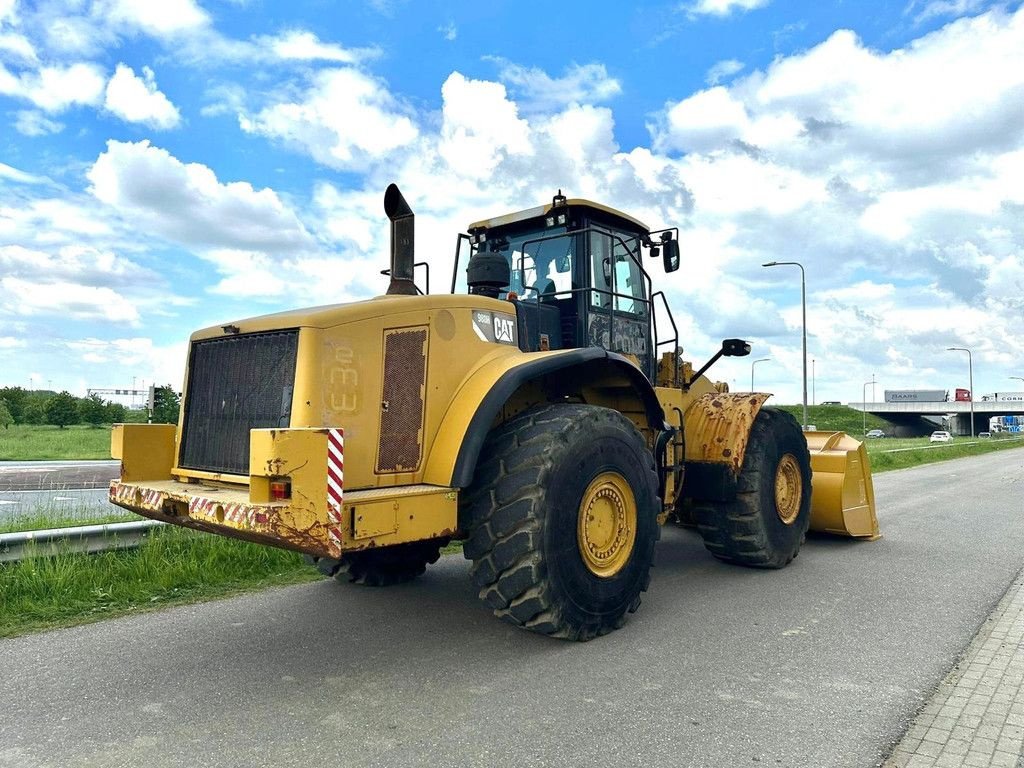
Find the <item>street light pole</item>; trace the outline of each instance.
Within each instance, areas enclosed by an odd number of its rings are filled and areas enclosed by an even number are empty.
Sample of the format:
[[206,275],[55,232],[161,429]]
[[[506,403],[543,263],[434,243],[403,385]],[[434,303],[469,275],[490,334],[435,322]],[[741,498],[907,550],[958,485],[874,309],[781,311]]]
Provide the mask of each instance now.
[[1014,380],[1018,380],[1024,382],[1024,377],[1012,376],[1010,376],[1009,379]]
[[751,388],[750,390],[753,394],[754,390],[754,366],[758,363],[768,361],[771,359],[769,358],[764,358],[752,361],[751,366]]
[[873,374],[872,380],[864,383],[862,389],[862,434],[866,434],[866,387],[870,385],[874,386],[875,380]]
[[967,352],[969,361],[969,376],[970,398],[970,408],[971,420],[970,433],[972,438],[976,436],[974,426],[975,421],[974,416],[974,401],[973,372],[972,354],[970,349],[958,347],[949,347],[946,351],[962,351]]
[[802,317],[802,360],[803,382],[803,418],[802,429],[806,430],[808,422],[807,371],[807,347],[806,324],[806,301],[805,270],[801,263],[793,261],[778,262],[774,261],[761,265],[765,267],[771,267],[783,265],[798,266],[801,272],[801,295]]
[[816,359],[812,358],[812,378],[811,376],[812,384],[812,405],[816,405],[816,384],[815,369]]

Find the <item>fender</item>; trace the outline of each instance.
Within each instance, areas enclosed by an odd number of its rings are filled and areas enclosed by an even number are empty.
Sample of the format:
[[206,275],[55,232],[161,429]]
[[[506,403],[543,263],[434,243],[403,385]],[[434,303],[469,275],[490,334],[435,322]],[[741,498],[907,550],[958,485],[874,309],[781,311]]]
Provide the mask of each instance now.
[[696,398],[685,413],[684,431],[687,437],[685,453],[685,467],[682,493],[683,497],[712,501],[728,501],[735,498],[739,476],[754,420],[770,394],[760,393],[709,393]]
[[626,390],[641,403],[648,427],[656,433],[666,429],[663,411],[652,386],[642,372],[625,357],[596,347],[545,353],[516,354],[495,359],[472,373],[458,390],[442,422],[427,463],[424,478],[425,482],[456,488],[465,488],[471,484],[477,461],[485,440],[508,401],[523,386],[557,373],[557,380],[546,380],[545,387],[553,397],[579,394],[581,390],[595,386]]

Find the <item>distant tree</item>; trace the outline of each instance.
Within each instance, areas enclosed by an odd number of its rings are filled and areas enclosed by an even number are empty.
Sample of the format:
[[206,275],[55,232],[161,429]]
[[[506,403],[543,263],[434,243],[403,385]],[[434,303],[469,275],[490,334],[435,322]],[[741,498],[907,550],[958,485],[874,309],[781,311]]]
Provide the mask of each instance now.
[[112,401],[106,403],[104,407],[104,421],[111,424],[116,423],[122,423],[126,421],[127,415],[127,410],[124,405]]
[[43,407],[46,423],[55,425],[62,429],[67,425],[76,423],[78,419],[78,406],[77,399],[66,391],[62,391],[48,400]]
[[177,394],[170,385],[167,385],[155,388],[154,395],[154,405],[152,419],[154,423],[159,423],[176,424],[178,420],[179,410],[179,398]]
[[79,400],[77,404],[79,419],[84,422],[94,427],[99,427],[104,420],[107,412],[106,405],[102,399],[98,394],[94,393],[86,397]]
[[28,392],[24,389],[20,387],[5,387],[0,389],[0,398],[6,402],[13,419],[13,423],[18,424],[25,423],[25,409],[28,403]]
[[22,413],[21,420],[16,423],[37,425],[45,423],[46,419],[43,402],[34,400],[27,403]]
[[0,399],[0,424],[6,429],[8,429],[10,424],[13,423],[13,418],[5,399]]

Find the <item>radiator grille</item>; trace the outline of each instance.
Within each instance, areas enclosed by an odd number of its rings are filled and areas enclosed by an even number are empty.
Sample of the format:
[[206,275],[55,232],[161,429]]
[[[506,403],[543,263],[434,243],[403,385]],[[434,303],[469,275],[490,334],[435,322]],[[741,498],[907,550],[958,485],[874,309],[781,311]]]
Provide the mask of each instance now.
[[296,362],[298,330],[290,330],[232,336],[196,342],[192,344],[179,465],[184,468],[244,475],[249,475],[249,430],[256,428],[288,427]]
[[385,331],[381,422],[376,473],[413,471],[419,466],[421,455],[421,435],[424,409],[427,345],[426,327]]

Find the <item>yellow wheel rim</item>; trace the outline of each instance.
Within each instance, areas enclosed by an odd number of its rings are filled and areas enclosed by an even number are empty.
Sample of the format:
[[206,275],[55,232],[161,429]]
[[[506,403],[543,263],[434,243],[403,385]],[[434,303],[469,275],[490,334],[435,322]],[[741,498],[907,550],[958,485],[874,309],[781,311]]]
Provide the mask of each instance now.
[[601,578],[609,578],[621,571],[631,556],[636,539],[637,519],[637,506],[632,490],[622,476],[615,472],[604,472],[597,476],[589,485],[583,495],[578,512],[578,546],[585,565],[590,572]]
[[802,496],[802,477],[797,459],[791,454],[786,453],[781,459],[777,468],[775,480],[775,504],[777,513],[783,524],[790,525],[795,521],[800,511]]

